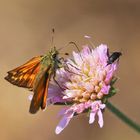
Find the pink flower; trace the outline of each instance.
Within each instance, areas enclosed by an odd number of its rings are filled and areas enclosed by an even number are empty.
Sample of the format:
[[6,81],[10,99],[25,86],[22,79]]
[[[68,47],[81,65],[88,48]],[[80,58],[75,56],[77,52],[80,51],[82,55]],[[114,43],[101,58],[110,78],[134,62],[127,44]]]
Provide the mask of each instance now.
[[86,110],[90,111],[89,124],[93,123],[95,120],[96,113],[98,117],[98,122],[100,127],[103,127],[103,116],[102,111],[105,107],[105,104],[103,103],[103,99],[109,92],[111,86],[110,85],[112,78],[113,78],[117,68],[118,63],[116,62],[113,63],[109,65],[107,65],[108,60],[108,56],[107,53],[108,49],[106,45],[101,44],[100,46],[94,49],[92,49],[88,46],[84,46],[83,50],[79,53],[73,52],[73,59],[68,59],[66,63],[67,65],[67,69],[63,68],[57,71],[57,78],[59,82],[64,89],[62,92],[63,94],[63,98],[65,101],[69,100],[74,104],[61,112],[61,116],[63,116],[60,122],[56,128],[56,134],[59,134],[69,123],[75,114],[77,115],[84,112]]
[[[59,71],[59,75],[58,80],[61,79],[62,86],[66,88],[63,92],[65,96],[62,98],[66,99],[70,98],[75,101],[81,103],[90,100],[94,101],[94,100],[103,98],[103,96],[108,94],[110,89],[110,83],[112,79],[117,68],[117,62],[114,63],[110,65],[107,65],[108,58],[107,53],[107,46],[105,45],[100,45],[100,46],[94,49],[95,50],[91,49],[87,46],[86,45],[79,55],[79,53],[77,53],[73,52],[73,56],[74,58],[73,60],[69,59],[67,62],[68,68],[71,73],[64,69],[60,69]],[[68,80],[62,80],[64,76],[63,77],[64,74],[67,79]]]

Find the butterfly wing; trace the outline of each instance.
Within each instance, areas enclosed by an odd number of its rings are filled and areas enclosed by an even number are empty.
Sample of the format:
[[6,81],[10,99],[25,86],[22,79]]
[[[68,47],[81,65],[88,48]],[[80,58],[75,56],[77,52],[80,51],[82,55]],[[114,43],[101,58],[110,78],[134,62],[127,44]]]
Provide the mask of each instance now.
[[50,81],[52,73],[51,66],[50,64],[46,69],[40,72],[41,73],[37,75],[39,76],[37,77],[35,82],[34,85],[33,89],[34,93],[31,103],[29,111],[30,113],[35,114],[39,109],[41,106],[41,109],[45,109],[46,105],[46,103],[48,92],[49,81]]
[[33,84],[36,76],[40,69],[40,63],[42,59],[42,56],[39,56],[35,57],[30,60],[24,64],[8,72],[7,71],[8,75],[4,78],[11,83],[20,87],[28,88],[31,89],[33,88]]

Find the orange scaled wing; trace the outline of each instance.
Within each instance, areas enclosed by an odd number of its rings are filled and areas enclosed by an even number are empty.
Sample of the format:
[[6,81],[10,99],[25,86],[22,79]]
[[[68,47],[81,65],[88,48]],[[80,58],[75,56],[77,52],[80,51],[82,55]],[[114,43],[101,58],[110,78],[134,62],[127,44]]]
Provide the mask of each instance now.
[[35,57],[30,60],[24,64],[8,72],[7,71],[8,75],[4,78],[11,83],[20,87],[28,88],[32,90],[34,81],[36,76],[38,73],[40,69],[40,64],[42,57],[43,56],[39,56]]
[[37,77],[35,82],[33,88],[34,93],[33,98],[31,102],[30,108],[29,112],[33,114],[35,114],[39,109],[41,106],[41,109],[45,109],[46,105],[48,92],[48,88],[50,80],[52,73],[51,69],[51,65],[44,69],[39,75],[38,73],[38,77]]

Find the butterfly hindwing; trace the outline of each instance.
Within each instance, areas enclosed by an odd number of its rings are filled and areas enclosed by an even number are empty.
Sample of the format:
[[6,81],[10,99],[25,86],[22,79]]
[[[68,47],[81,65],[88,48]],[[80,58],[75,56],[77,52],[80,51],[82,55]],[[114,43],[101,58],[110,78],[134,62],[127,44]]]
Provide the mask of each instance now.
[[38,75],[38,77],[37,77],[33,87],[34,94],[32,99],[29,112],[33,114],[37,112],[41,106],[41,109],[45,109],[47,100],[48,90],[49,82],[52,74],[51,67],[52,66],[48,66],[45,70],[41,71]]
[[7,71],[8,75],[4,78],[11,83],[20,87],[28,88],[31,89],[33,88],[33,84],[36,76],[40,69],[40,63],[42,59],[42,56],[37,56],[39,57],[35,57],[30,60],[24,64],[8,72]]

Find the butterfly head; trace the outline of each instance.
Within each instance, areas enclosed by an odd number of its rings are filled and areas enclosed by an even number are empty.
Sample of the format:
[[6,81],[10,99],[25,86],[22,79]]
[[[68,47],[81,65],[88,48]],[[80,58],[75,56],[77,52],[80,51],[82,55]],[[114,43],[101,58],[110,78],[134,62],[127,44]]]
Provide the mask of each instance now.
[[57,49],[55,48],[57,47],[55,47],[51,49],[50,54],[50,55],[52,59],[56,59],[57,58],[59,53]]

